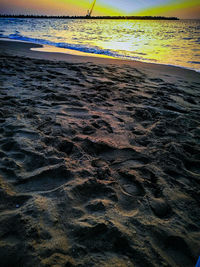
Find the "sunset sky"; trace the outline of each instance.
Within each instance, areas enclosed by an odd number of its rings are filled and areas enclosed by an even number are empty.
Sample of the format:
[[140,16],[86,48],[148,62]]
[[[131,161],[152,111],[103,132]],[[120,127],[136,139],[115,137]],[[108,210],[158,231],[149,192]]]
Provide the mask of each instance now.
[[[176,16],[180,18],[200,18],[200,0],[133,0],[97,0],[93,15],[146,15],[157,16],[161,15],[168,16]],[[57,15],[85,15],[88,8],[91,6],[92,0],[27,0],[0,0],[0,14],[34,14]]]

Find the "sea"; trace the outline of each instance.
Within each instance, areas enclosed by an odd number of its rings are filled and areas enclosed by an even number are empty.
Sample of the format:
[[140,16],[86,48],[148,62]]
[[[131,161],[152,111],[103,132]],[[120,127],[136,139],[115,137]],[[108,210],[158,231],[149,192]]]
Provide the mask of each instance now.
[[109,56],[116,58],[161,64],[178,66],[194,70],[200,72],[200,20],[110,20],[62,19],[16,18],[0,18],[0,38],[6,38],[31,42],[39,44],[74,50],[94,54]]

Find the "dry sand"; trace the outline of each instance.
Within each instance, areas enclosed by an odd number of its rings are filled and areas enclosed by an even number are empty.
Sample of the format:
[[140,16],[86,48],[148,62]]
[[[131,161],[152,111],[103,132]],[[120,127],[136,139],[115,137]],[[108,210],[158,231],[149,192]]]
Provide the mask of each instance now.
[[29,47],[40,47],[32,44],[0,41],[1,60],[0,93],[0,261],[1,267],[64,266],[94,267],[187,266],[194,266],[200,253],[200,138],[200,74],[187,70],[159,65],[99,58],[81,57],[56,53],[31,52]]

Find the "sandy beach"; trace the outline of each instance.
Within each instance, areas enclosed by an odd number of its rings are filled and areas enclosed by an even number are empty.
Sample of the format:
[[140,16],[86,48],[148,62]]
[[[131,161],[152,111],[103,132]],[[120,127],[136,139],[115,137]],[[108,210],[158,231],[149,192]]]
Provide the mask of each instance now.
[[0,267],[61,267],[111,267],[146,267],[157,266],[194,267],[200,254],[200,136],[200,73],[184,69],[162,65],[120,60],[98,57],[88,57],[58,53],[31,51],[30,48],[40,48],[41,46],[29,43],[5,41],[0,40],[0,208]]

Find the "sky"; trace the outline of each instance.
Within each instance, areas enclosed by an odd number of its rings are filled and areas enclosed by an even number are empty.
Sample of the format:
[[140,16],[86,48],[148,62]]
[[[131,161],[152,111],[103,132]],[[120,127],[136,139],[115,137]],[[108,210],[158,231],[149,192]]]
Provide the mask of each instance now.
[[[200,19],[200,0],[97,0],[94,10],[93,15],[137,15],[164,16],[175,16],[181,18],[196,18]],[[87,10],[91,5],[93,1],[91,0],[0,0],[0,14],[23,14],[46,15],[86,15]]]

